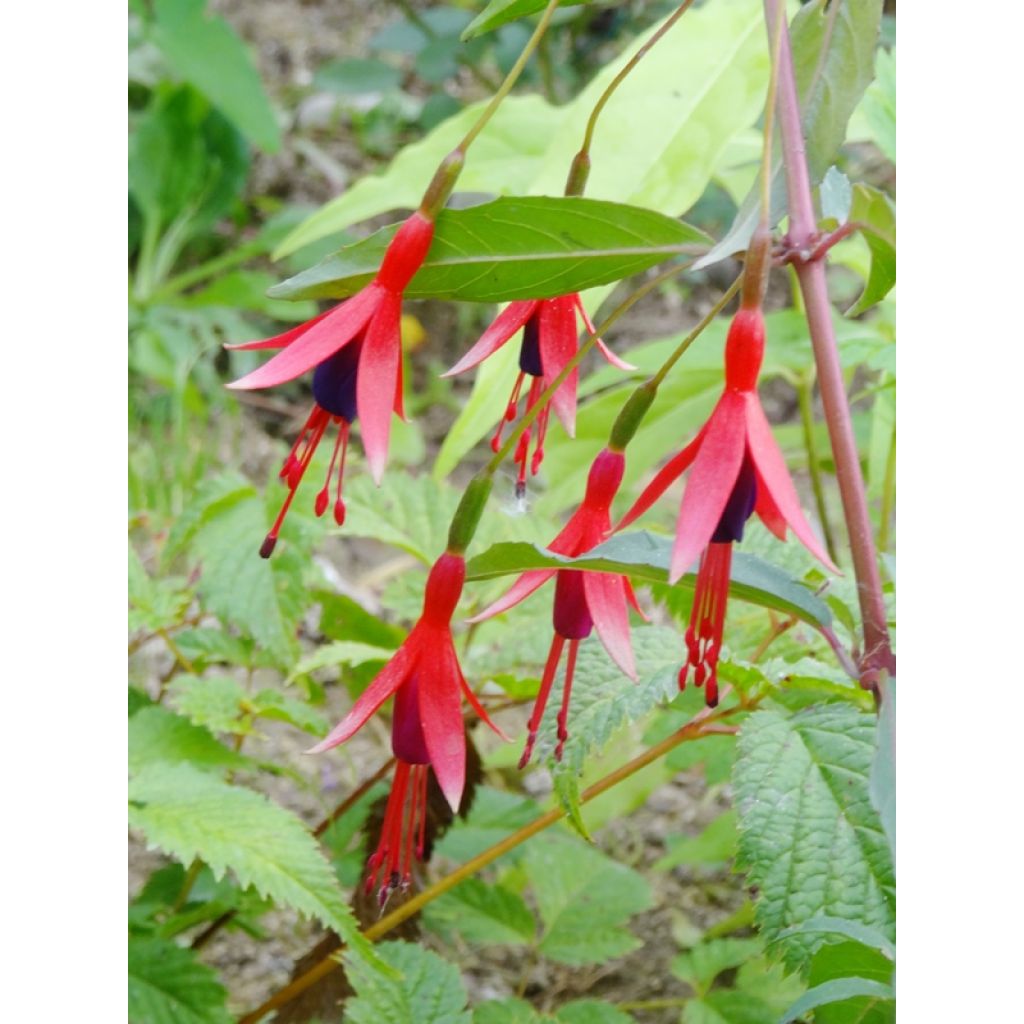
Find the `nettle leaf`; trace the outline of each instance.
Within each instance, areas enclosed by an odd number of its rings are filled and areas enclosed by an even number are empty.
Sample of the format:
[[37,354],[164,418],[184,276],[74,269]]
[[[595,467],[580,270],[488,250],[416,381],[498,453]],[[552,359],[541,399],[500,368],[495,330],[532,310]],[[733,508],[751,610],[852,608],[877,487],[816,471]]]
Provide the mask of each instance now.
[[[857,940],[823,946],[815,955],[811,963],[808,979],[812,992],[829,982],[851,978],[864,979],[886,986],[891,985],[894,977],[894,965],[891,957],[876,948],[870,948],[876,940],[870,938],[868,946]],[[820,1004],[815,1011],[815,1024],[891,1024],[895,1019],[895,1000],[892,995],[862,993],[855,995],[844,995],[838,1000]]]
[[602,962],[626,954],[642,944],[625,926],[631,916],[652,906],[652,897],[648,882],[637,872],[612,860],[578,839],[548,835],[529,844],[522,861],[530,881],[542,921],[542,930],[538,948],[543,955],[558,962],[573,965]]
[[890,852],[895,865],[896,853],[896,768],[895,764],[896,726],[896,679],[890,676],[886,683],[883,702],[878,717],[876,750],[871,769],[870,782],[870,794],[872,805],[878,813],[889,844]]
[[596,1000],[576,1000],[565,1004],[556,1011],[554,1018],[561,1024],[634,1024],[634,1018],[630,1015],[611,1004]]
[[864,225],[863,236],[871,254],[871,264],[868,278],[863,292],[851,309],[847,311],[847,316],[856,317],[882,300],[894,286],[896,278],[896,226],[894,205],[886,194],[866,184],[858,184],[854,190],[850,219]]
[[335,641],[317,648],[314,652],[299,660],[286,681],[291,682],[301,676],[325,667],[344,666],[354,667],[369,663],[386,661],[394,654],[394,650],[355,641]]
[[129,771],[136,773],[150,766],[186,762],[196,768],[215,769],[243,768],[252,766],[251,760],[222,745],[208,730],[162,707],[153,706],[143,708],[130,717],[128,729],[128,751]]
[[525,902],[518,894],[498,884],[487,884],[479,879],[469,878],[428,905],[425,914],[428,926],[444,934],[457,934],[471,943],[486,944],[524,945],[532,940],[536,931],[536,922]]
[[187,864],[200,857],[219,879],[230,868],[243,888],[251,885],[261,894],[320,921],[337,933],[360,954],[372,958],[369,944],[361,936],[331,868],[309,831],[295,815],[255,791],[229,784],[188,764],[158,764],[141,771],[129,784],[129,824],[144,833],[148,842]]
[[738,819],[734,810],[725,812],[709,824],[697,837],[668,836],[666,854],[655,863],[654,867],[659,870],[665,870],[681,865],[693,865],[716,864],[731,861],[735,855],[738,837],[737,832]]
[[805,969],[824,937],[797,933],[782,936],[785,929],[822,915],[845,918],[893,935],[895,882],[891,858],[879,818],[870,801],[867,781],[874,751],[874,718],[845,703],[807,709],[791,716],[772,711],[757,712],[741,728],[734,779],[736,802],[740,817],[739,866],[746,868],[751,884],[758,886],[757,919],[763,935],[770,943],[778,940],[785,961],[791,969]]
[[541,811],[535,802],[526,797],[485,786],[478,786],[474,800],[466,819],[458,819],[435,846],[435,853],[461,864],[468,861],[537,817]]
[[[465,41],[494,30],[505,24],[545,10],[548,0],[491,0],[488,4],[462,32],[461,39]],[[579,6],[593,1],[591,0],[560,0],[558,7],[569,6]]]
[[542,1016],[527,1001],[517,998],[501,1000],[490,1000],[477,1004],[473,1010],[473,1024],[544,1024],[551,1019]]
[[241,720],[243,713],[242,707],[247,695],[245,689],[239,681],[227,676],[200,677],[194,676],[177,676],[167,688],[171,705],[195,724],[213,732],[246,733],[251,729]]
[[128,945],[128,1019],[133,1024],[230,1024],[234,1018],[225,1008],[227,993],[213,970],[198,960],[194,954],[170,941],[149,937],[131,938]]
[[[861,0],[826,12],[827,0],[813,0],[799,9],[790,26],[790,38],[801,109],[805,150],[812,186],[821,181],[845,138],[849,120],[874,76],[874,57],[883,7],[882,0]],[[695,264],[695,268],[706,267],[746,247],[758,222],[760,213],[760,183],[756,181],[741,206],[726,236]],[[776,145],[776,155],[773,159],[771,201],[771,222],[776,225],[786,212],[786,192],[781,156]],[[824,45],[828,51],[822,59]]]
[[471,1016],[466,1008],[467,996],[457,967],[418,945],[399,942],[386,942],[375,947],[380,959],[398,972],[399,977],[390,977],[371,969],[358,959],[346,958],[347,973],[356,993],[345,1005],[345,1020],[354,1024],[470,1024]]
[[726,970],[738,967],[762,951],[761,939],[723,938],[708,941],[700,944],[673,959],[671,967],[673,973],[700,995],[705,995],[718,975]]
[[280,133],[275,115],[264,90],[256,67],[244,44],[224,19],[206,15],[203,0],[155,0],[156,24],[154,30],[154,40],[175,71],[201,91],[249,138],[268,152],[276,152],[280,147]]
[[[539,546],[520,542],[499,543],[469,560],[467,567],[467,581],[482,580],[537,569],[568,567],[623,574],[644,582],[666,583],[673,539],[643,531],[633,531],[614,536],[582,557],[570,558],[554,554]],[[831,615],[828,606],[803,585],[769,563],[743,552],[733,554],[730,595],[738,599],[792,615],[820,629],[831,626]],[[696,584],[696,572],[689,572],[675,585],[693,590]]]
[[[440,298],[483,302],[554,297],[618,280],[707,245],[707,236],[693,227],[653,211],[617,203],[574,197],[509,197],[461,210],[446,209],[438,216],[432,246],[422,266],[404,293],[407,298]],[[269,290],[274,298],[335,299],[352,295],[371,281],[379,269],[385,250],[400,225],[395,223],[342,250]]]
[[[783,1016],[780,1024],[787,1024],[802,1017],[810,1010],[828,1005],[862,998],[874,1001],[892,1001],[895,993],[891,985],[868,979],[856,977],[847,977],[825,982],[810,989],[791,1006]],[[850,1018],[859,1021],[866,1019],[860,1015]],[[815,1020],[824,1019],[819,1013],[815,1013]],[[853,1013],[858,1014],[859,1010],[854,1008]]]
[[134,548],[129,545],[128,593],[129,597],[129,631],[144,630],[152,632],[168,629],[181,622],[193,598],[192,592],[184,581],[173,577],[155,579],[150,577]]

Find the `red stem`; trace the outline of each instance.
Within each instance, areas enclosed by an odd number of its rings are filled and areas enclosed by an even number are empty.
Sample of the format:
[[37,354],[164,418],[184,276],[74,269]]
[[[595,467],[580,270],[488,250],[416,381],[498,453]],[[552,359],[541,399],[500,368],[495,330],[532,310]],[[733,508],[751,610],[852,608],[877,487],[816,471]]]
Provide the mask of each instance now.
[[[794,259],[814,353],[822,402],[834,458],[855,573],[864,634],[864,651],[861,659],[862,685],[876,689],[880,670],[895,673],[895,661],[891,648],[881,581],[862,473],[831,315],[823,253],[814,253],[818,234],[803,136],[798,95],[787,27],[783,25],[779,67],[778,114],[788,198],[789,229],[788,244],[798,253],[809,253],[808,257]],[[769,37],[784,7],[779,0],[764,0]]]

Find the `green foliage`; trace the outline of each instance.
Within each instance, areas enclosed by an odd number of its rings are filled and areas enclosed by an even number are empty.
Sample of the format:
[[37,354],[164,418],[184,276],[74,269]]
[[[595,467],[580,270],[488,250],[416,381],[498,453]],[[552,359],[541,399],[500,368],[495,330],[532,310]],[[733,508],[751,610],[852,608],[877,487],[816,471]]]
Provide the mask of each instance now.
[[470,1024],[471,1017],[466,1008],[467,997],[457,968],[433,953],[416,945],[398,942],[388,942],[379,945],[376,950],[382,961],[398,972],[399,977],[390,977],[369,968],[359,959],[348,957],[346,961],[348,975],[357,994],[346,1003],[345,1019],[353,1024]]
[[[510,22],[544,10],[547,5],[547,0],[489,0],[486,6],[466,28],[463,32],[461,38],[467,40],[491,31]],[[560,0],[559,7],[590,2],[590,0]]]
[[368,944],[360,936],[330,868],[307,829],[293,814],[252,790],[228,784],[187,764],[156,764],[142,770],[129,784],[129,824],[143,832],[148,842],[187,863],[198,856],[219,876],[230,868],[243,886],[251,885],[262,894],[317,919],[340,934],[359,953],[368,954]]
[[[729,861],[734,857],[737,846],[737,817],[734,811],[727,811],[719,816],[696,837],[669,836],[668,849],[665,855],[654,865],[658,869],[667,869],[681,865],[712,864]],[[683,747],[696,746],[696,744],[687,744]]]
[[443,933],[456,933],[468,941],[483,945],[496,944],[522,945],[531,942],[535,931],[534,917],[521,896],[500,885],[491,885],[471,877],[429,905],[426,914],[428,926]]
[[230,1024],[232,1018],[225,1007],[226,993],[211,969],[197,960],[194,954],[169,941],[153,938],[132,938],[128,946],[128,1017],[131,1024]]
[[895,211],[893,203],[883,192],[864,184],[858,184],[855,188],[849,219],[864,225],[864,236],[871,255],[870,273],[863,292],[857,302],[848,312],[849,317],[858,316],[883,299],[893,287],[896,277],[895,233]]
[[771,942],[777,939],[788,967],[805,969],[822,939],[808,935],[781,935],[785,929],[820,915],[841,917],[890,933],[894,926],[894,880],[892,863],[878,816],[869,799],[868,779],[874,747],[874,720],[849,705],[839,704],[807,709],[791,716],[769,710],[753,714],[742,726],[734,781],[740,820],[739,864],[747,870],[750,882],[758,887],[757,920],[763,935]]
[[252,765],[249,760],[224,746],[205,728],[158,706],[143,708],[130,717],[128,731],[128,758],[130,771],[135,772],[163,763],[186,763],[201,769],[229,769],[242,768]]

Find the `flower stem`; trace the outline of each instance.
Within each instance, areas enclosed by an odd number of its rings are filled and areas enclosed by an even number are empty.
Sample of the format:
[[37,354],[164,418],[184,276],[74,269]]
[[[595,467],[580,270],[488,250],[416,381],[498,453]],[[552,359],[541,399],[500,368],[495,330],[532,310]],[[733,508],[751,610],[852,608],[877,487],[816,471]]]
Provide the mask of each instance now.
[[500,104],[513,87],[544,34],[559,4],[559,0],[549,0],[547,5],[533,33],[516,61],[488,105],[463,139],[457,148],[464,153],[488,123]]
[[[859,459],[832,320],[823,254],[817,258],[794,261],[813,347],[824,414],[828,428],[849,539],[863,624],[864,652],[860,663],[862,684],[872,689],[881,671],[895,672],[879,569]],[[781,24],[778,109],[788,200],[789,227],[788,242],[797,253],[812,250],[817,231],[791,48],[787,28]],[[766,19],[770,30],[784,20],[784,4],[778,0],[765,0]]]
[[[376,941],[463,880],[475,874],[498,858],[563,818],[566,812],[560,806],[547,812],[483,852],[424,890],[382,918],[363,933],[368,940]],[[666,754],[683,742],[719,732],[721,728],[716,722],[748,708],[741,703],[725,709],[704,708],[679,730],[587,788],[580,796],[580,805],[589,802]],[[337,951],[333,952],[272,996],[258,1008],[239,1019],[238,1024],[255,1024],[267,1014],[289,1002],[325,976],[341,966]]]
[[796,388],[801,419],[804,444],[808,461],[808,468],[818,516],[829,556],[833,561],[837,560],[836,547],[827,512],[816,441],[814,435],[813,400],[813,375],[809,373],[800,377]]

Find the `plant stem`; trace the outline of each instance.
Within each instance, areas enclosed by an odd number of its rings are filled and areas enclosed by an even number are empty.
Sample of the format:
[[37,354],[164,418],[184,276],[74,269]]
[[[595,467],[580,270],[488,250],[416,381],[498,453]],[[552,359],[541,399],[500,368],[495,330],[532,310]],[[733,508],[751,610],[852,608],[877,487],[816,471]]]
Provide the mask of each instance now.
[[[873,689],[881,671],[895,672],[881,582],[859,458],[832,321],[823,255],[818,258],[794,260],[814,352],[825,419],[828,427],[850,545],[863,624],[864,651],[860,664],[862,685]],[[812,250],[817,231],[794,69],[787,26],[781,25],[778,109],[788,200],[789,227],[788,242],[797,253]],[[784,4],[778,0],[764,0],[769,31],[784,19]]]
[[827,512],[816,441],[814,435],[813,400],[813,375],[809,373],[801,376],[797,384],[797,393],[803,433],[803,439],[808,461],[808,468],[817,511],[827,550],[833,561],[837,560],[836,548]]
[[[364,932],[366,938],[374,942],[392,930],[427,904],[565,816],[565,811],[557,806],[486,850],[385,916]],[[723,709],[704,708],[679,730],[587,788],[580,796],[580,805],[587,803],[655,761],[685,741],[697,739],[715,731],[713,723],[746,709],[742,704]],[[284,1005],[341,965],[336,951],[273,995],[258,1008],[240,1019],[238,1024],[255,1024],[271,1011]]]
[[464,153],[487,124],[505,97],[510,92],[525,66],[544,34],[560,1],[550,0],[547,5],[533,33],[519,56],[488,105],[456,149]]

